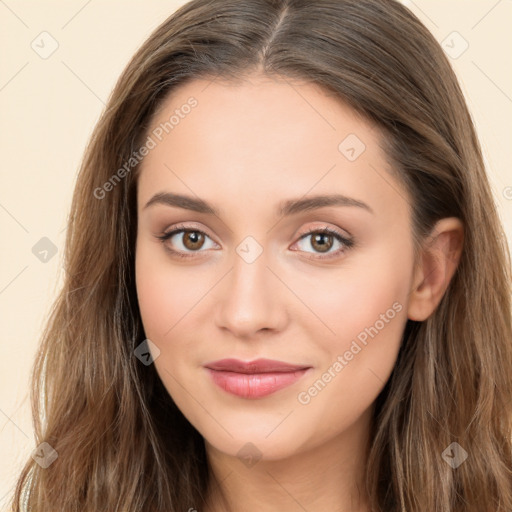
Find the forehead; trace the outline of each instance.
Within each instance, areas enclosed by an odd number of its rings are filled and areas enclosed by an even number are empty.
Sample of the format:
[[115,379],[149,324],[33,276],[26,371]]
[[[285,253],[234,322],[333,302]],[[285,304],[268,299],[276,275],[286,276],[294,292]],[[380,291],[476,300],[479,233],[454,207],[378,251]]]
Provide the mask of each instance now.
[[405,193],[387,172],[389,166],[380,144],[381,134],[376,128],[344,103],[315,84],[258,76],[252,76],[236,82],[212,80],[194,80],[176,89],[165,100],[154,115],[147,134],[156,143],[141,164],[139,183],[139,203],[149,199],[149,195],[171,189],[200,196],[216,204],[238,203],[241,208],[257,201],[263,206],[271,200],[337,191],[378,206],[379,200],[391,195],[405,197]]
[[192,129],[202,147],[210,143],[210,151],[220,142],[244,142],[247,148],[265,144],[265,155],[279,147],[283,149],[314,138],[314,147],[319,147],[318,142],[314,136],[321,136],[325,142],[319,149],[331,148],[338,152],[338,144],[343,135],[351,133],[365,139],[366,146],[375,146],[379,139],[379,132],[355,111],[328,91],[313,83],[293,80],[283,77],[269,77],[256,74],[239,79],[235,82],[215,79],[200,79],[191,81],[175,89],[161,104],[153,116],[150,131],[160,129],[163,138],[172,133],[175,143],[190,138]]

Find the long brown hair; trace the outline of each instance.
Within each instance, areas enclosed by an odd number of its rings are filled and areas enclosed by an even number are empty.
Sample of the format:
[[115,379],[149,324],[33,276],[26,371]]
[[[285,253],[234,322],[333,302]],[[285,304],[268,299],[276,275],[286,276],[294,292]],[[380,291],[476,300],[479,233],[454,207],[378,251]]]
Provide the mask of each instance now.
[[[410,194],[415,238],[420,243],[440,218],[455,216],[465,224],[464,250],[457,270],[437,310],[424,322],[408,321],[394,371],[377,400],[366,477],[367,492],[374,512],[503,512],[512,510],[512,350],[510,254],[491,194],[475,129],[453,70],[436,40],[410,11],[394,0],[192,0],[167,19],[142,46],[123,72],[87,147],[74,193],[65,248],[65,282],[44,332],[33,370],[32,401],[36,444],[47,442],[59,455],[47,469],[30,458],[20,476],[13,500],[14,511],[184,511],[202,506],[210,480],[203,438],[175,406],[152,366],[144,366],[134,355],[134,350],[145,338],[138,307],[134,279],[137,165],[108,187],[108,194],[98,193],[142,144],[152,115],[172,89],[196,78],[215,77],[234,80],[250,70],[314,82],[347,103],[383,132],[387,157]],[[458,468],[448,463],[442,453],[460,445],[468,457]]]

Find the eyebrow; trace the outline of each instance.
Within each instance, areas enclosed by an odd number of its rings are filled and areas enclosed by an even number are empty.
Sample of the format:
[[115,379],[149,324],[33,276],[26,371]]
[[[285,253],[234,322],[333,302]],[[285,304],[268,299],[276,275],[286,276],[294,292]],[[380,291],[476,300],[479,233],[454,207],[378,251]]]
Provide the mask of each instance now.
[[[277,210],[278,214],[282,216],[288,216],[302,212],[331,206],[346,207],[359,207],[373,214],[375,213],[372,208],[362,201],[339,194],[333,194],[329,195],[319,195],[302,198],[286,200],[279,204]],[[161,192],[154,195],[145,205],[144,209],[156,204],[160,204],[177,207],[201,213],[220,216],[220,211],[204,200],[199,198],[185,195],[166,192]]]

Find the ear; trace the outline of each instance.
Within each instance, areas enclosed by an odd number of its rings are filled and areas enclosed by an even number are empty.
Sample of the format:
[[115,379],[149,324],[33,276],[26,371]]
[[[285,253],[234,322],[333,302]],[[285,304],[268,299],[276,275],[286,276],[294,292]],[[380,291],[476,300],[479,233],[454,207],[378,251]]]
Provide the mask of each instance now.
[[450,217],[438,221],[423,245],[413,277],[408,308],[408,318],[412,320],[421,321],[425,320],[433,313],[443,296],[458,265],[462,252],[464,233],[463,224],[458,218]]

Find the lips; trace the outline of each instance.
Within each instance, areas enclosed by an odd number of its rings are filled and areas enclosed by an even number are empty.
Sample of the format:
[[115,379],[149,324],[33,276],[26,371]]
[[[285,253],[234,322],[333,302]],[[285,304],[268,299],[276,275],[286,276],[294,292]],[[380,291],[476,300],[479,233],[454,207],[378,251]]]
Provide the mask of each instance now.
[[244,398],[250,399],[261,398],[293,384],[304,376],[310,367],[305,365],[296,365],[280,361],[261,359],[249,362],[233,359],[224,359],[204,365],[215,384],[228,393]]
[[308,368],[310,367],[306,365],[295,365],[280,361],[265,359],[258,359],[250,362],[246,362],[235,359],[223,359],[211,363],[207,363],[204,367],[219,371],[227,371],[246,374],[253,374],[283,372],[292,372]]

